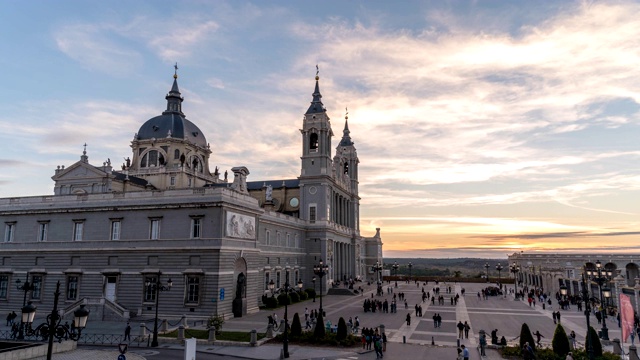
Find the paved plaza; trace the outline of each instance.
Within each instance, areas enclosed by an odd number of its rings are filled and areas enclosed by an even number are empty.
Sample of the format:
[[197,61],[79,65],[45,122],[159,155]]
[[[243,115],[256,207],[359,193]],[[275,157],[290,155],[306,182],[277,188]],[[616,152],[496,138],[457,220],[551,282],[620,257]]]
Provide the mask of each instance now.
[[[372,297],[382,301],[386,299],[390,302],[394,295],[386,293],[389,286],[395,293],[404,292],[408,305],[408,310],[399,300],[397,313],[364,312],[363,305],[365,298],[371,298],[375,291],[374,286],[365,286],[365,293],[359,296],[324,296],[322,300],[327,317],[333,324],[337,324],[339,318],[360,317],[360,327],[378,327],[384,324],[389,344],[384,358],[425,359],[441,359],[452,358],[456,355],[458,321],[469,322],[471,328],[468,338],[460,339],[460,343],[470,348],[471,359],[481,359],[477,349],[479,330],[485,330],[489,342],[491,330],[498,329],[498,337],[504,336],[510,344],[516,342],[522,323],[527,322],[532,332],[539,331],[543,334],[542,346],[550,346],[555,328],[551,312],[557,309],[555,301],[553,307],[530,306],[526,301],[514,300],[512,295],[506,297],[490,296],[485,300],[477,296],[477,292],[488,285],[484,283],[439,283],[440,293],[445,298],[444,305],[432,305],[430,300],[421,301],[422,287],[432,294],[435,283],[421,284],[399,282],[396,289],[393,283],[384,285],[384,295]],[[375,352],[364,352],[360,347],[354,349],[314,348],[290,345],[291,359],[375,359]],[[258,347],[244,347],[209,345],[198,345],[199,352],[255,359],[279,359],[281,344],[265,344]],[[265,310],[241,318],[227,318],[222,330],[231,331],[248,331],[255,329],[259,332],[265,332],[267,327],[267,316],[275,312]],[[579,347],[583,344],[586,331],[586,318],[575,306],[568,310],[561,310],[561,320],[566,332],[576,331]],[[86,331],[117,334],[123,331],[124,323],[108,322],[93,322]],[[305,308],[318,309],[321,300],[317,297],[316,302],[306,301],[288,307],[290,320],[296,311],[303,321]],[[607,324],[611,339],[620,337],[620,331],[615,319],[609,318]],[[436,312],[442,316],[442,326],[435,329],[432,317]],[[465,295],[460,297],[457,305],[450,305],[450,297],[460,293],[464,287]],[[423,307],[423,317],[416,317],[414,307],[417,303]],[[485,359],[499,359],[497,351],[489,350]],[[143,359],[145,349],[131,349],[131,354],[138,354],[139,359]],[[284,308],[275,309],[279,319],[284,319]],[[592,326],[598,330],[600,326],[592,315]],[[163,344],[161,339],[161,347],[181,347],[174,344]],[[407,313],[411,313],[411,324],[407,325],[406,320]],[[76,359],[73,357],[56,357],[56,359]],[[452,290],[451,294],[445,293],[449,285]],[[133,320],[135,334],[136,324]],[[147,323],[148,328],[153,324]]]

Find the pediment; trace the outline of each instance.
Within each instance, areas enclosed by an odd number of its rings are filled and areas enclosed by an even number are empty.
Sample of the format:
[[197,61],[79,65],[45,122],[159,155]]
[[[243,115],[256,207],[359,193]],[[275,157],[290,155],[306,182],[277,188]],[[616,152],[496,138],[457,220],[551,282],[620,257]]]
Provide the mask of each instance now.
[[85,162],[80,161],[61,171],[51,178],[55,181],[59,181],[80,179],[103,178],[109,175],[107,173]]

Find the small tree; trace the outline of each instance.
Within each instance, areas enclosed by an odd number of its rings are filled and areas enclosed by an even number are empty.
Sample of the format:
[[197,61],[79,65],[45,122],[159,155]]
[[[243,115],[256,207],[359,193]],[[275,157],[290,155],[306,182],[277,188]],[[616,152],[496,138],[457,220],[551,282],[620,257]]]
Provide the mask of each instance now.
[[325,330],[323,318],[322,313],[319,313],[317,318],[316,325],[314,331],[314,337],[317,339],[321,339],[325,337]]
[[290,330],[292,339],[293,338],[300,337],[302,333],[302,330],[300,318],[297,312],[294,315]]
[[265,304],[267,307],[268,308],[274,308],[278,307],[278,300],[276,297],[272,296],[267,298]]
[[345,321],[343,317],[340,317],[339,319],[336,336],[336,340],[338,341],[342,341],[346,339],[347,337],[347,326]]
[[304,290],[307,294],[309,299],[310,298],[314,298],[316,297],[316,293],[315,289],[311,288],[308,288]]
[[208,318],[207,323],[207,328],[209,329],[213,328],[218,335],[219,333],[221,328],[225,321],[224,322],[224,317],[219,315],[213,315]]
[[552,348],[554,353],[559,355],[564,358],[570,350],[570,345],[569,340],[564,329],[562,325],[558,324],[555,330],[554,335],[552,341]]
[[298,293],[298,292],[293,291],[295,292],[291,292],[289,298],[290,296],[290,300],[291,298],[292,303],[296,303],[300,301],[300,297]]
[[530,330],[527,324],[523,322],[521,329],[519,341],[520,341],[520,346],[521,350],[523,348],[524,344],[528,342],[531,347],[531,348],[535,350],[535,342],[532,335]]
[[602,356],[603,353],[602,346],[596,330],[592,327],[590,325],[586,340],[585,346],[585,350],[588,351],[591,342],[593,349],[593,353],[595,357]]

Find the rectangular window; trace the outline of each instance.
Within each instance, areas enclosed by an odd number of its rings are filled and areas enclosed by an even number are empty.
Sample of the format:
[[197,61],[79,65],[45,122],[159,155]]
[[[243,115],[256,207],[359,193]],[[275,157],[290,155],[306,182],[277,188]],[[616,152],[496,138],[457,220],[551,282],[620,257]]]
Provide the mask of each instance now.
[[282,246],[281,241],[281,236],[280,232],[276,232],[276,245],[278,246]]
[[300,244],[299,235],[296,234],[295,237],[295,247],[298,248],[300,247]]
[[200,218],[193,218],[191,221],[191,238],[200,238],[201,236],[201,227],[202,219]]
[[33,275],[32,278],[33,289],[31,293],[31,299],[34,300],[40,300],[41,298],[41,291],[42,287],[43,277],[42,275]]
[[316,219],[316,206],[310,206],[309,211],[309,219],[310,223],[315,223]]
[[150,222],[150,239],[155,240],[159,239],[160,225],[160,219],[151,219]]
[[187,276],[187,290],[186,303],[199,303],[199,294],[200,290],[199,286],[200,282],[200,277],[196,276]]
[[269,285],[270,278],[270,274],[271,273],[267,272],[265,274],[265,286],[264,290],[269,290],[268,283]]
[[16,223],[14,222],[10,223],[5,223],[5,229],[4,242],[12,242],[14,238],[15,229],[16,227]]
[[67,277],[66,299],[69,300],[77,300],[78,294],[78,276],[76,275],[72,275]]
[[281,272],[278,271],[276,274],[276,288],[280,289],[279,288],[281,287],[280,282],[281,284]]
[[46,241],[47,239],[48,226],[48,222],[40,222],[38,226],[38,235],[37,240],[40,241]]
[[[157,276],[150,275],[145,277],[144,290],[144,302],[155,302],[156,294],[154,290],[153,289],[153,284],[156,284],[157,280]],[[146,286],[147,283],[151,284],[151,286]]]
[[111,223],[111,237],[110,235],[111,240],[119,240],[120,238],[121,221],[119,220],[113,220]]
[[83,228],[84,222],[76,221],[78,222],[74,222],[73,239],[75,241],[81,241],[83,238]]
[[0,276],[0,299],[6,300],[7,299],[8,285],[9,279],[8,275],[4,274],[3,274],[1,275]]
[[170,179],[170,186],[175,186],[176,181],[176,177],[172,176]]
[[266,230],[266,245],[271,245],[270,232],[269,230]]

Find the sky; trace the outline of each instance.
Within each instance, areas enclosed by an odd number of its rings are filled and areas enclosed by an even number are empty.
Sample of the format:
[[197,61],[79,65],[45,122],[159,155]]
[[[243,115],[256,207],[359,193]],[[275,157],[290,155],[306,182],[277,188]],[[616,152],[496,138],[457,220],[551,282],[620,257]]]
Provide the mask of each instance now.
[[300,172],[302,118],[312,98],[317,63],[320,73],[320,87],[335,135],[332,146],[338,146],[348,106],[351,135],[358,152],[362,236],[373,236],[380,226],[385,257],[478,257],[503,258],[515,252],[575,252],[640,253],[640,3],[629,1],[270,1],[0,1],[0,64],[3,90],[0,94],[0,198],[52,194],[54,168],[78,161],[86,142],[90,164],[100,166],[109,157],[117,166],[131,154],[130,143],[142,123],[164,111],[176,61],[185,115],[202,130],[212,149],[210,168],[248,167],[250,181],[298,177]]

